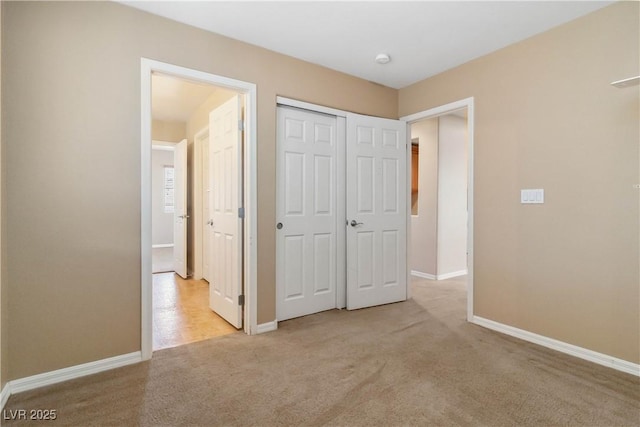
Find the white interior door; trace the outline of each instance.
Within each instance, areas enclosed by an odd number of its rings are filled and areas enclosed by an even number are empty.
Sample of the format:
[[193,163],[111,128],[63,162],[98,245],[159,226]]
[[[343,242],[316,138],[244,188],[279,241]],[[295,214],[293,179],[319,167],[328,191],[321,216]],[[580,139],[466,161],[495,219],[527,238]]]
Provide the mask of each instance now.
[[242,328],[242,303],[239,298],[242,293],[242,221],[239,210],[242,206],[242,134],[239,127],[241,117],[240,96],[235,96],[210,113],[209,128],[211,192],[210,205],[211,220],[209,225],[212,232],[210,263],[210,308],[221,316],[236,328]]
[[206,223],[203,227],[203,238],[202,242],[203,246],[203,278],[210,283],[211,245],[212,236],[211,217],[210,203],[211,195],[210,155],[209,138],[208,133],[201,139],[202,147],[203,175],[203,218]]
[[175,145],[174,156],[174,225],[173,229],[174,235],[174,248],[173,255],[174,271],[183,278],[187,278],[187,222],[188,218],[187,211],[187,140],[185,139]]
[[333,116],[278,106],[277,113],[276,242],[277,320],[284,320],[330,309],[336,307],[336,283],[337,209],[336,178],[337,156],[337,120]]
[[347,119],[346,180],[347,192],[346,208],[347,228],[347,309],[354,309],[405,300],[407,296],[407,264],[406,245],[407,217],[406,160],[407,156],[406,123],[398,121],[354,114],[348,114]]

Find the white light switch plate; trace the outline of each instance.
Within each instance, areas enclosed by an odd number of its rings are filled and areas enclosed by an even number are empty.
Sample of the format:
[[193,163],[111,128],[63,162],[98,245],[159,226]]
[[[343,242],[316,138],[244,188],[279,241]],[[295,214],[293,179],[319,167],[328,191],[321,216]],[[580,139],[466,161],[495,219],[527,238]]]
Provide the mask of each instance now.
[[521,204],[540,204],[544,203],[544,189],[521,189]]

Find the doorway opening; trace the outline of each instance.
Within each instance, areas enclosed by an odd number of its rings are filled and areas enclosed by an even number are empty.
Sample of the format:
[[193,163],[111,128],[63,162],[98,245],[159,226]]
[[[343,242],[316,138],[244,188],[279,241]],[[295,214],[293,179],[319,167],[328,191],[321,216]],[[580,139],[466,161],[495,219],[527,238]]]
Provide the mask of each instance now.
[[[150,359],[152,351],[209,338],[240,330],[250,333],[255,330],[255,229],[255,113],[256,85],[142,58],[141,64],[141,167],[142,171],[141,232],[142,287],[141,324],[141,346],[143,359]],[[209,268],[203,273],[203,264]]]
[[152,148],[152,270],[153,274],[172,272],[177,271],[174,262],[174,217],[176,213],[175,206],[175,145],[180,141],[161,141],[154,138]]
[[[160,73],[152,73],[152,262],[153,282],[153,351],[216,337],[238,331],[218,311],[212,293],[217,285],[209,275],[194,277],[194,258],[212,259],[211,245],[197,246],[194,232],[194,218],[201,218],[193,212],[202,207],[208,222],[211,217],[209,206],[209,190],[214,177],[208,164],[209,115],[231,99],[242,101],[242,94],[212,85],[191,81]],[[233,179],[223,174],[215,176],[219,185],[225,185],[225,179]],[[195,143],[202,144],[202,159],[198,158],[198,151],[194,150]],[[196,175],[195,163],[203,164],[202,172]],[[204,242],[208,242],[211,228],[206,226]],[[243,144],[240,132],[233,143]]]
[[473,97],[405,117],[410,127],[412,145],[411,156],[411,249],[410,266],[414,281],[438,290],[439,298],[446,296],[447,287],[466,289],[467,305],[467,321],[473,317]]

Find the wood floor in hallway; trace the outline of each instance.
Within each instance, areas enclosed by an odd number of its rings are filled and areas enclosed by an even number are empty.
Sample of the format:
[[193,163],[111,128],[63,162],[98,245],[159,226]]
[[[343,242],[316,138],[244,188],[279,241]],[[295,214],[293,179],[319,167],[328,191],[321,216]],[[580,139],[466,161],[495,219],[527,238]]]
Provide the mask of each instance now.
[[239,332],[233,327],[209,308],[209,284],[204,280],[183,279],[176,274],[170,273],[153,274],[153,351],[182,345],[232,333]]

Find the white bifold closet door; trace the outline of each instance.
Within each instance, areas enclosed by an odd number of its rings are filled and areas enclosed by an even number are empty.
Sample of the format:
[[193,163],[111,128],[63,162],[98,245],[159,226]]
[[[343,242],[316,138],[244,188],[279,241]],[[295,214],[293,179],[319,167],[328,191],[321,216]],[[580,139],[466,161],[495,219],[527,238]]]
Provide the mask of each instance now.
[[278,107],[277,123],[276,257],[277,320],[284,320],[346,305],[349,310],[406,300],[407,295],[407,146],[405,122],[348,113],[346,117],[346,131],[343,118],[286,107]]
[[354,309],[401,301],[407,298],[407,150],[406,123],[401,121],[351,114],[347,118],[346,181],[347,251],[347,309]]
[[330,309],[336,307],[336,195],[337,117],[284,107],[277,107],[277,139],[276,240],[277,320],[284,320]]

